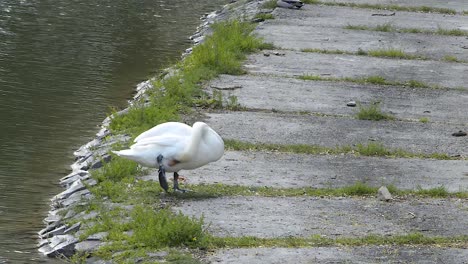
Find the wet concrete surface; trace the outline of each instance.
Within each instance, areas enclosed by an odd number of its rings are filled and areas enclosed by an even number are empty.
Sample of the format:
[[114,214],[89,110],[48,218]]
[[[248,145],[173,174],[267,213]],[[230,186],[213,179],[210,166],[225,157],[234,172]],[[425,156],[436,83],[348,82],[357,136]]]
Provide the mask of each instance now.
[[[413,190],[443,187],[450,192],[466,192],[468,185],[468,138],[451,136],[456,131],[468,131],[468,64],[442,61],[446,55],[468,60],[468,38],[463,36],[441,36],[436,34],[383,32],[343,29],[348,25],[361,25],[372,27],[388,24],[395,28],[428,30],[451,29],[468,30],[468,16],[460,14],[468,8],[464,0],[446,1],[420,0],[338,0],[344,2],[452,8],[458,11],[457,15],[382,10],[319,5],[307,5],[299,10],[274,9],[272,19],[259,24],[255,33],[278,46],[277,50],[263,51],[250,55],[244,65],[248,74],[241,76],[222,76],[204,86],[208,92],[221,91],[225,99],[234,98],[242,107],[236,111],[214,111],[207,115],[206,122],[224,138],[253,143],[299,144],[335,147],[378,142],[391,149],[397,148],[412,152],[441,153],[457,156],[460,160],[356,156],[351,154],[333,155],[313,155],[259,151],[227,151],[221,160],[193,171],[182,172],[189,184],[216,184],[282,188],[339,188],[362,182],[371,186],[392,185],[400,189]],[[206,228],[216,236],[251,236],[271,238],[306,237],[314,235],[330,238],[405,235],[416,232],[426,236],[440,236],[448,238],[467,234],[468,199],[446,198],[395,197],[389,202],[380,201],[377,197],[262,197],[254,194],[250,196],[228,196],[213,198],[181,199],[174,209],[190,216],[204,217]],[[449,246],[429,245],[322,247],[298,248],[246,248],[220,249],[202,259],[210,263],[467,263],[468,253],[466,242]],[[348,51],[387,49],[399,49],[408,54],[425,56],[429,60],[408,60],[367,56],[309,53],[300,51],[307,48]],[[406,85],[385,86],[337,81],[304,81],[296,78],[305,74],[331,78],[361,78],[378,75],[389,81],[406,83],[412,80],[438,87],[438,89],[410,87]],[[383,121],[356,120],[357,108],[345,106],[350,100],[366,106],[378,101],[383,112],[394,115],[397,120]],[[145,180],[157,180],[154,173],[144,177]]]
[[[221,160],[198,169],[183,173],[188,184],[217,184],[236,185],[262,187],[287,188],[301,188],[305,187],[322,188],[336,188],[349,186],[360,182],[370,186],[379,187],[383,185],[392,185],[402,190],[429,189],[444,186],[450,192],[468,191],[468,165],[466,161],[454,160],[449,161],[439,160],[401,159],[372,157],[362,157],[351,155],[312,155],[288,153],[245,151],[228,151]],[[143,179],[158,181],[158,174],[154,172]]]
[[303,75],[313,75],[325,77],[342,78],[363,78],[371,76],[379,76],[384,78],[388,81],[395,81],[404,83],[412,80],[416,80],[422,83],[450,88],[462,88],[466,90],[468,81],[467,64],[436,61],[406,60],[400,60],[352,55],[325,54],[309,53],[294,51],[282,50],[281,52],[285,56],[265,56],[261,54],[250,55],[245,67],[251,74],[261,74],[271,76],[284,76],[297,77]]
[[267,76],[255,76],[251,75],[237,76],[224,75],[210,83],[209,90],[222,91],[225,97],[236,96],[243,106],[249,108],[270,110],[274,109],[282,111],[309,111],[315,113],[338,115],[354,116],[359,109],[346,106],[347,102],[354,101],[367,105],[374,102],[381,102],[380,106],[383,112],[390,113],[401,119],[414,119],[427,118],[431,121],[444,122],[451,122],[461,124],[468,124],[468,115],[465,107],[468,101],[468,92],[451,89],[437,89],[415,88],[393,86],[365,85],[346,82],[306,81],[293,78],[286,78]]
[[468,250],[464,249],[433,247],[403,246],[373,246],[369,247],[329,247],[307,248],[264,248],[242,249],[231,249],[223,250],[209,257],[208,260],[211,263],[238,263],[261,264],[272,264],[295,263],[300,264],[321,263],[325,264],[338,263],[359,263],[363,264],[386,263],[422,263],[429,264],[452,263],[467,263],[468,255]]
[[225,138],[255,143],[294,144],[318,145],[327,147],[348,146],[358,144],[368,144],[368,142],[378,142],[390,149],[402,149],[417,153],[446,153],[450,155],[468,155],[467,137],[453,137],[452,133],[462,130],[468,130],[467,125],[459,125],[432,123],[394,121],[377,121],[361,120],[337,117],[323,117],[308,115],[300,115],[277,113],[247,112],[229,112],[231,113],[210,114],[207,123]]
[[325,235],[329,237],[362,237],[370,234],[385,235],[401,235],[418,232],[428,236],[455,236],[465,233],[468,220],[465,216],[468,209],[468,204],[460,200],[424,199],[412,199],[400,201],[386,202],[380,201],[374,198],[346,198],[342,197],[332,198],[302,197],[253,197],[225,197],[192,201],[173,208],[175,212],[179,211],[186,215],[193,216],[203,215],[206,226],[211,233],[217,236],[250,236],[271,238],[276,237],[307,237],[313,235]]

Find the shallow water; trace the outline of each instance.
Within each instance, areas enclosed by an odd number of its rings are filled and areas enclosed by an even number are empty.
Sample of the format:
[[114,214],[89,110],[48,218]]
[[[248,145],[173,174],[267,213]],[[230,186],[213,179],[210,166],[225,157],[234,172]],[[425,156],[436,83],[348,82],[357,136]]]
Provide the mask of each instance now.
[[182,51],[190,45],[187,37],[194,32],[202,14],[218,9],[225,1],[190,0],[156,1],[149,0],[133,1],[107,0],[100,1],[80,0],[0,0],[0,151],[0,263],[56,263],[60,261],[42,257],[36,250],[37,231],[44,227],[42,219],[46,216],[50,197],[63,190],[57,184],[59,178],[66,175],[73,160],[72,152],[93,138],[101,121],[105,118],[110,106],[123,107],[137,84],[178,59]]

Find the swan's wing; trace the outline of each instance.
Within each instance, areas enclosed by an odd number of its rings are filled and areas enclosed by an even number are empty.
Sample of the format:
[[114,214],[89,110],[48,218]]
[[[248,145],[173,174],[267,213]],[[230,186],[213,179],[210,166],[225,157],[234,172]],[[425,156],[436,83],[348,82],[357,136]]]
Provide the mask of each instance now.
[[144,132],[135,138],[134,142],[139,142],[143,140],[144,139],[150,138],[158,136],[166,136],[164,135],[173,136],[187,136],[191,135],[192,131],[192,127],[189,126],[183,123],[175,122],[168,122],[156,126]]
[[176,147],[181,148],[181,152],[182,151],[184,146],[186,143],[186,137],[177,136],[173,135],[165,135],[161,136],[157,136],[149,137],[141,139],[130,147],[132,149],[145,148],[151,145],[156,145],[160,147],[165,148],[172,147],[172,148]]

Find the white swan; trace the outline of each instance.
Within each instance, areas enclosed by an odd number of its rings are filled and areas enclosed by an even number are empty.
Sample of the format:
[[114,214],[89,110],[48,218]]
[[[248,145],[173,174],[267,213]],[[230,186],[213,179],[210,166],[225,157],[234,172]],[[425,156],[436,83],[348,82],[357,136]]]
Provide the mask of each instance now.
[[189,170],[197,168],[220,159],[224,153],[224,143],[221,137],[211,128],[206,124],[202,122],[195,122],[192,127],[185,124],[176,122],[168,122],[156,126],[140,134],[134,141],[135,143],[128,149],[113,152],[119,156],[135,161],[144,166],[159,168],[159,179],[161,187],[166,191],[168,190],[168,184],[165,176],[165,172],[174,172],[174,190],[185,191],[178,188],[178,171],[183,170]]
[[304,3],[298,0],[279,0],[277,1],[277,5],[278,7],[289,8],[295,8],[300,9],[304,4]]

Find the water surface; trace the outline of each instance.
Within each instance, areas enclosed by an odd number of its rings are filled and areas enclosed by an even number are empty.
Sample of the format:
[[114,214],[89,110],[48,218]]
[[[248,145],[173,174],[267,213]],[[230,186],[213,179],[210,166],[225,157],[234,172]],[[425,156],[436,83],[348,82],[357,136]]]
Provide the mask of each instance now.
[[36,248],[37,231],[44,227],[42,220],[46,215],[50,197],[63,190],[57,185],[58,179],[69,173],[69,166],[73,161],[72,152],[91,139],[98,129],[98,125],[105,117],[110,106],[124,107],[136,84],[178,59],[182,51],[190,45],[187,37],[194,32],[202,14],[218,9],[225,0],[173,0],[169,1],[147,0],[134,1],[106,0],[97,1],[83,0],[0,0],[0,163],[0,263],[56,263],[61,261],[45,258],[39,255]]

